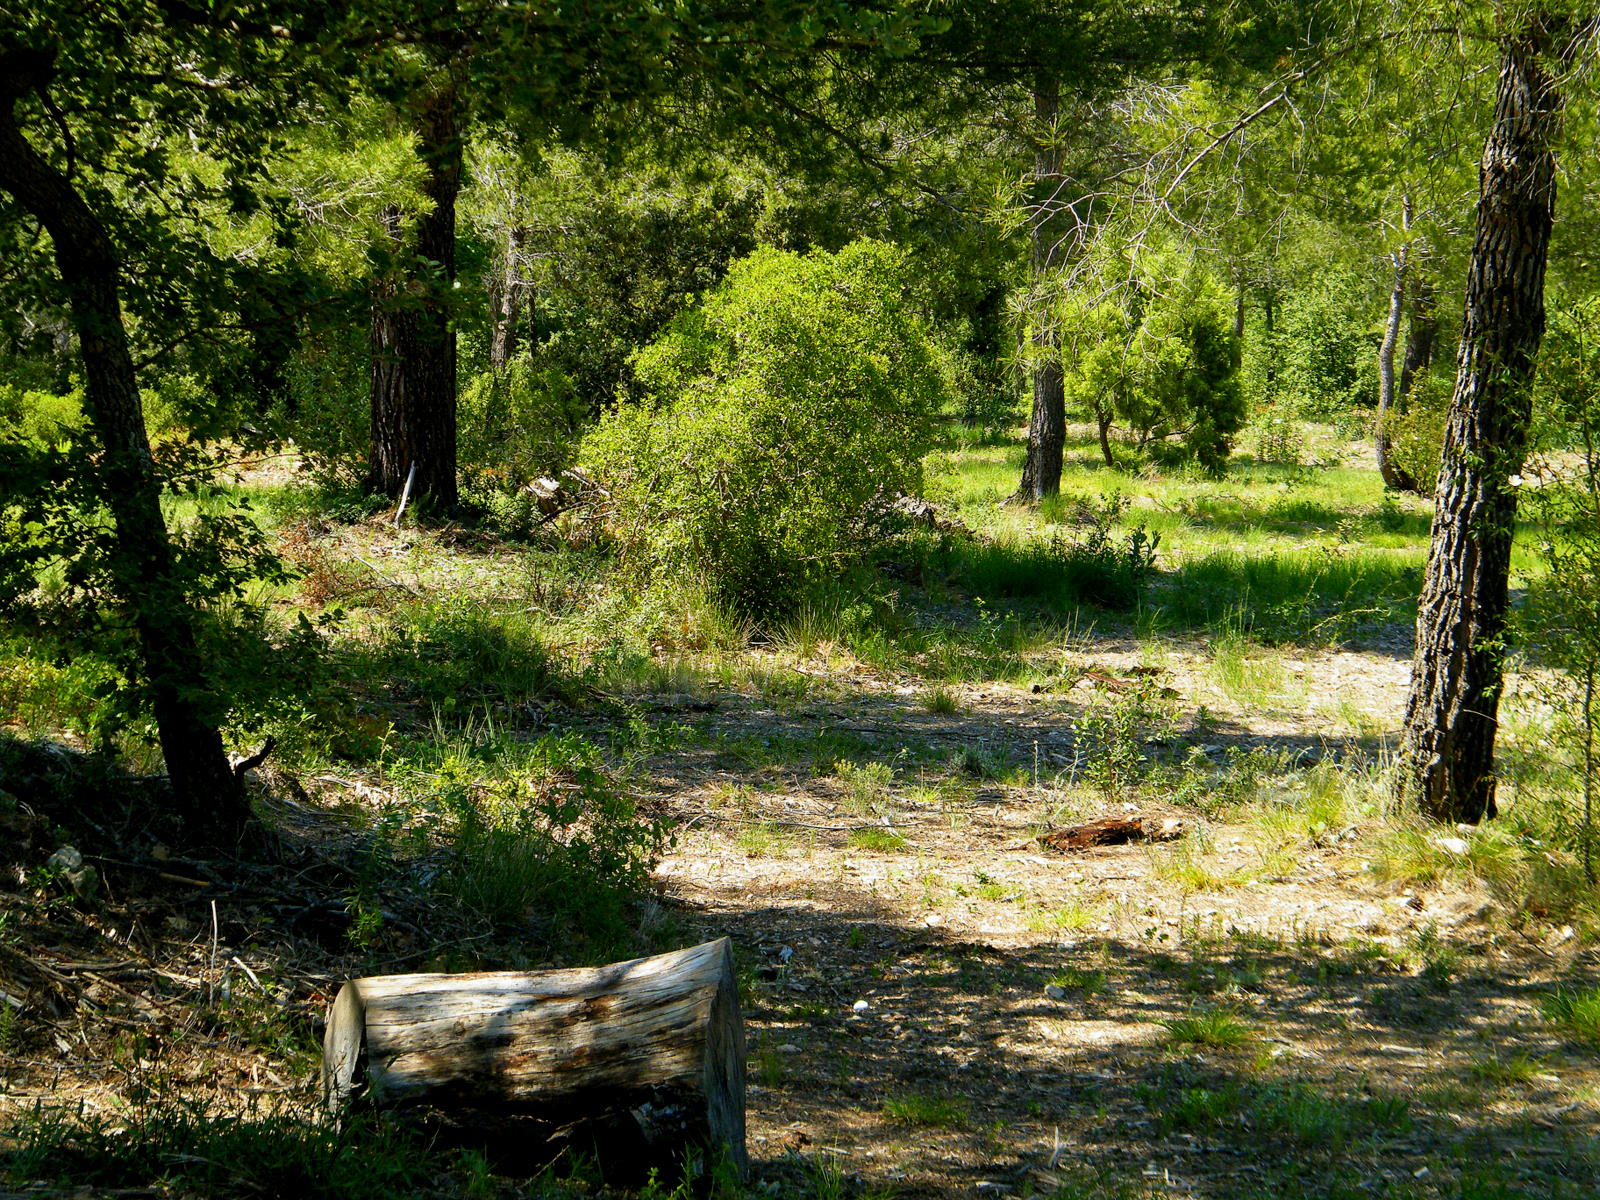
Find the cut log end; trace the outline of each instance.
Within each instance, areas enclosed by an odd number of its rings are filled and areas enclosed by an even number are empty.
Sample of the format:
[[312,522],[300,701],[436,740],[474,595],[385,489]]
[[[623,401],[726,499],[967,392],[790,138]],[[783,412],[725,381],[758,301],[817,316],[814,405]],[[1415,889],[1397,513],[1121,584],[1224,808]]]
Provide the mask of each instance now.
[[587,1140],[602,1156],[639,1159],[628,1166],[663,1165],[708,1150],[742,1176],[746,1168],[743,1031],[730,944],[726,938],[682,951],[603,967],[554,971],[372,977],[347,982],[332,1005],[324,1041],[323,1097],[336,1115],[356,1104],[426,1106],[444,1113],[457,1127],[514,1119],[540,1128],[551,1145]]

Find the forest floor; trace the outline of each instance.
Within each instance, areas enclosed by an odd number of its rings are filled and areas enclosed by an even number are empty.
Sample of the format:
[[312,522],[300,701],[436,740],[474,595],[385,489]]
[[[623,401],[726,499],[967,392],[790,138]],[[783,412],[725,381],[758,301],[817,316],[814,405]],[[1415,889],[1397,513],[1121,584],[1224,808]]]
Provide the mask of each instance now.
[[[1593,996],[1600,970],[1590,898],[1573,900],[1544,876],[1572,866],[1516,815],[1550,801],[1549,717],[1533,674],[1520,681],[1506,709],[1507,820],[1481,830],[1428,827],[1388,811],[1382,773],[1408,685],[1410,637],[1405,603],[1345,568],[1358,555],[1418,561],[1427,514],[1384,501],[1358,462],[1321,497],[1273,476],[1216,486],[1125,477],[1131,510],[1166,537],[1151,603],[1139,613],[996,619],[1006,600],[929,587],[903,600],[900,650],[818,621],[774,639],[713,636],[621,654],[587,626],[559,624],[571,601],[551,564],[492,538],[320,520],[279,526],[308,575],[280,604],[315,608],[343,598],[353,639],[420,607],[546,613],[539,638],[592,665],[581,698],[493,706],[453,727],[426,685],[439,665],[421,651],[382,688],[369,678],[352,737],[378,725],[381,750],[287,757],[263,769],[259,810],[272,834],[227,860],[174,856],[147,830],[113,850],[88,810],[73,829],[103,886],[84,902],[38,865],[68,831],[24,805],[0,813],[14,871],[0,888],[0,1195],[283,1195],[295,1173],[344,1195],[515,1195],[481,1160],[392,1143],[351,1146],[301,1127],[316,1105],[316,1036],[333,988],[352,972],[542,966],[563,959],[560,930],[491,930],[386,877],[374,833],[414,801],[419,767],[399,768],[407,739],[483,747],[556,731],[601,746],[619,787],[674,834],[653,875],[656,898],[635,911],[640,950],[732,937],[747,1025],[752,1192],[799,1197],[1588,1197],[1600,1193],[1600,1007],[1586,1021],[1551,997]],[[948,486],[946,502],[987,537],[1035,536],[1035,516],[994,507],[1013,453],[973,450]],[[1238,597],[1190,621],[1183,590],[1235,549],[1302,570],[1247,613]],[[1060,853],[1041,836],[1106,816],[1140,818],[1173,838]],[[1341,582],[1316,611],[1293,605],[1332,577]],[[499,651],[513,657],[521,632],[497,625]],[[1104,486],[1086,464],[1067,486]]]

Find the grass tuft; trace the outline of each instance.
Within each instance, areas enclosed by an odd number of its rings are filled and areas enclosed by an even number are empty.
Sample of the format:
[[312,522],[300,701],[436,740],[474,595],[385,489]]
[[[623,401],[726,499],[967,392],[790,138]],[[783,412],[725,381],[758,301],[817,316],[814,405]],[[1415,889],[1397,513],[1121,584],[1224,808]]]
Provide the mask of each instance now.
[[954,1129],[965,1126],[969,1118],[968,1108],[963,1100],[950,1096],[938,1096],[921,1093],[906,1093],[885,1098],[882,1105],[884,1116],[894,1124]]
[[891,853],[904,849],[907,844],[906,839],[894,830],[875,826],[852,829],[848,836],[850,845],[857,849],[880,853]]
[[1234,1013],[1226,1009],[1196,1007],[1184,1016],[1166,1019],[1160,1022],[1167,1029],[1169,1042],[1175,1045],[1194,1045],[1221,1049],[1238,1047],[1252,1041],[1256,1035],[1254,1030]]
[[1540,1000],[1540,1009],[1547,1019],[1563,1027],[1575,1040],[1592,1045],[1600,1045],[1600,986],[1586,989],[1573,989],[1561,988]]

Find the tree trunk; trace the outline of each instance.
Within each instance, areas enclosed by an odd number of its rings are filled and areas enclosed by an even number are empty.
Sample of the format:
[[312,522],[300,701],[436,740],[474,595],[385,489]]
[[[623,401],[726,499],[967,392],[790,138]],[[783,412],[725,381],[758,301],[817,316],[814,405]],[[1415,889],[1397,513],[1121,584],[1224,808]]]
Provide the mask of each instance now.
[[1271,400],[1275,389],[1276,377],[1276,363],[1274,342],[1275,326],[1274,294],[1269,290],[1263,302],[1263,344],[1265,352],[1265,364],[1263,390],[1265,399]]
[[1030,262],[1036,309],[1033,334],[1032,401],[1025,460],[1016,500],[1035,501],[1059,492],[1065,441],[1064,377],[1057,335],[1045,311],[1043,285],[1054,264],[1057,221],[1053,220],[1060,210],[1061,156],[1058,140],[1059,82],[1049,71],[1040,72],[1033,92],[1037,131],[1033,190],[1029,220]]
[[48,230],[69,302],[84,373],[85,415],[99,448],[98,487],[115,526],[114,547],[108,567],[119,602],[128,610],[138,642],[160,743],[178,807],[189,832],[203,839],[236,837],[250,815],[242,790],[228,763],[220,731],[207,712],[206,675],[194,628],[194,613],[181,578],[160,505],[160,483],[149,446],[138,386],[120,307],[118,255],[105,226],[72,185],[21,133],[15,103],[30,91],[46,87],[54,71],[53,55],[0,54],[0,186]]
[[373,977],[345,983],[331,1009],[324,1040],[323,1083],[326,1102],[336,1115],[357,1100],[385,1106],[424,1105],[447,1112],[457,1126],[502,1126],[509,1121],[523,1122],[523,1138],[598,1150],[608,1176],[620,1156],[626,1167],[669,1166],[684,1149],[697,1145],[723,1155],[740,1176],[746,1171],[743,1028],[730,944],[725,938],[689,949],[603,967],[551,971]]
[[1438,327],[1436,297],[1432,283],[1426,272],[1416,274],[1412,288],[1412,296],[1405,351],[1403,356],[1399,384],[1398,403],[1403,406],[1411,397],[1417,376],[1432,365]]
[[[1390,414],[1398,409],[1395,403],[1395,356],[1403,314],[1411,246],[1407,243],[1397,248],[1390,256],[1393,269],[1389,310],[1378,354],[1379,379],[1380,385],[1374,437],[1376,464],[1385,487],[1415,493],[1418,489],[1417,480],[1392,460],[1390,435],[1388,425]],[[1404,223],[1409,229],[1411,214],[1411,203],[1408,196],[1404,201]]]
[[1096,424],[1099,443],[1105,463],[1109,468],[1115,468],[1117,464],[1113,454],[1109,439],[1109,433],[1112,422],[1112,411],[1109,405],[1102,407],[1097,401],[1096,410]]
[[[446,70],[423,98],[415,118],[426,174],[423,191],[433,208],[417,220],[409,248],[399,255],[406,266],[375,284],[371,332],[371,440],[367,489],[397,500],[414,465],[413,495],[437,509],[456,504],[456,342],[450,307],[455,276],[455,209],[462,167],[462,141],[458,127],[458,98],[454,75]],[[399,214],[390,211],[384,218],[396,247],[405,241]]]
[[528,285],[522,280],[522,253],[528,231],[526,227],[513,225],[509,230],[505,260],[499,265],[491,295],[491,337],[489,353],[491,370],[502,372],[517,352],[523,293]]
[[1396,798],[1437,820],[1474,822],[1495,815],[1494,743],[1502,684],[1502,648],[1516,500],[1510,477],[1521,469],[1526,451],[1534,361],[1544,327],[1544,277],[1555,201],[1555,142],[1562,103],[1558,87],[1541,60],[1552,42],[1551,23],[1536,16],[1502,41],[1494,120],[1480,167],[1480,193],[1455,385],[1444,443],[1427,571],[1421,596],[1412,679],[1395,779]]
[[1244,272],[1241,268],[1236,281],[1236,301],[1233,325],[1233,365],[1236,371],[1243,365],[1243,351],[1246,322],[1246,288]]

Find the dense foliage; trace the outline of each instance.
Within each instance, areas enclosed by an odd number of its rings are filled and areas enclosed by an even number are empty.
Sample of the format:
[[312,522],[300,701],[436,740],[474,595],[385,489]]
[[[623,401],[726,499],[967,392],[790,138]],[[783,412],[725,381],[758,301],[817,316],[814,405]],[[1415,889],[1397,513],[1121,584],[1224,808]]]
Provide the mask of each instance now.
[[608,415],[586,440],[582,456],[611,495],[613,535],[623,556],[654,575],[704,579],[717,596],[746,612],[767,613],[798,600],[807,585],[861,556],[894,500],[920,489],[922,457],[932,447],[933,417],[948,400],[947,364],[920,316],[906,304],[905,257],[887,245],[861,240],[834,254],[765,250],[735,264],[722,284],[635,359],[635,371],[651,398]]

